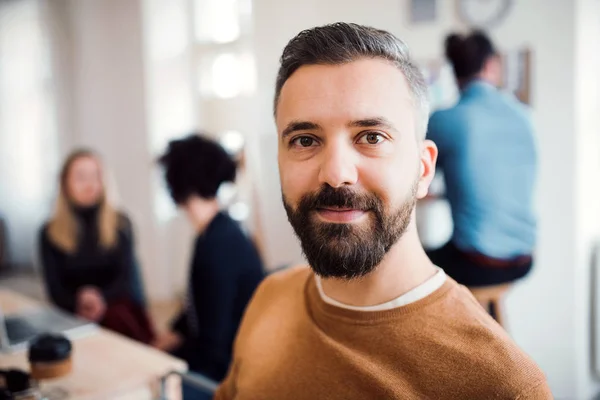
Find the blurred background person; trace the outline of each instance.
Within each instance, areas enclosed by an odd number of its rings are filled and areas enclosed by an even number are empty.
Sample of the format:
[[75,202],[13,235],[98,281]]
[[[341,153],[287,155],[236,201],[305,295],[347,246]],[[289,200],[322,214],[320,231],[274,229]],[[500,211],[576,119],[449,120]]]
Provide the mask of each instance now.
[[525,276],[531,269],[536,238],[536,222],[533,200],[536,177],[537,159],[533,128],[527,109],[515,98],[498,90],[502,77],[501,61],[490,39],[482,32],[476,31],[466,36],[451,34],[445,41],[446,56],[452,65],[461,94],[458,103],[450,109],[435,112],[430,119],[427,137],[435,142],[439,149],[438,168],[444,173],[445,193],[450,205],[454,228],[451,240],[439,249],[428,252],[431,260],[457,281],[469,287],[487,286],[511,282]]
[[263,276],[263,265],[254,244],[243,232],[240,226],[225,213],[221,211],[217,197],[218,188],[224,183],[235,181],[237,165],[221,146],[212,140],[196,135],[192,135],[182,139],[171,141],[165,153],[159,160],[164,169],[166,182],[173,200],[187,215],[197,234],[189,272],[189,284],[185,308],[172,325],[172,331],[159,338],[155,344],[159,348],[171,352],[187,361],[191,370],[218,381],[222,380],[227,371],[232,355],[232,344],[246,306]]
[[98,156],[89,150],[77,150],[66,159],[60,174],[60,185],[54,213],[47,224],[43,226],[40,237],[41,259],[47,292],[52,302],[61,309],[102,325],[132,338],[148,343],[154,339],[153,329],[144,308],[143,292],[135,256],[132,226],[127,216],[117,211],[110,202],[104,180],[104,173]]

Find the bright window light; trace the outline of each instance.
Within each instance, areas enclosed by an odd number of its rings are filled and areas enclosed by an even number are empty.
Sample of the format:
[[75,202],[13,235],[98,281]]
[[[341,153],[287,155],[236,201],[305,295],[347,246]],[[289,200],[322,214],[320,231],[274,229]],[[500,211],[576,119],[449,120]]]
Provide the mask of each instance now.
[[241,79],[237,57],[232,53],[225,53],[218,56],[214,61],[212,66],[213,90],[215,95],[220,98],[232,98],[238,96],[241,91]]
[[238,54],[231,52],[226,52],[216,55],[214,58],[206,57],[204,62],[200,64],[200,77],[199,82],[201,94],[207,97],[215,97],[224,99],[228,99],[243,95],[248,95],[253,94],[256,89],[256,76],[254,60],[253,56],[249,53]]
[[201,42],[226,43],[237,40],[240,36],[241,31],[240,20],[240,6],[247,7],[242,0],[196,0],[195,5],[195,15],[196,39]]
[[217,192],[217,198],[220,204],[224,206],[228,206],[234,199],[237,194],[238,190],[236,184],[231,182],[223,182],[220,186]]
[[150,48],[150,53],[153,60],[161,60],[170,59],[181,55],[186,51],[188,44],[188,20],[184,6],[184,2],[171,0],[152,0],[148,4],[153,9],[149,21],[148,44]]
[[239,222],[247,220],[250,215],[250,210],[247,204],[240,202],[236,202],[229,207],[228,211],[231,218]]
[[227,131],[222,134],[219,139],[220,143],[227,152],[231,154],[236,154],[241,151],[244,145],[244,138],[242,134],[238,131],[230,130],[232,131]]

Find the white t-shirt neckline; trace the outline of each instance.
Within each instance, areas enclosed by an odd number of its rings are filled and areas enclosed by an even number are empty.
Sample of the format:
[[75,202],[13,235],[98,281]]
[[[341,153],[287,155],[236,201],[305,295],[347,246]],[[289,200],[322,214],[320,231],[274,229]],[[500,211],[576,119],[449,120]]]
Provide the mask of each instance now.
[[369,306],[353,306],[342,303],[326,295],[323,289],[321,279],[318,275],[315,275],[316,284],[320,296],[323,301],[331,305],[349,310],[370,312],[388,310],[411,304],[430,295],[438,289],[445,283],[447,276],[441,268],[438,268],[438,272],[433,276],[418,286],[406,293],[396,298],[381,304]]

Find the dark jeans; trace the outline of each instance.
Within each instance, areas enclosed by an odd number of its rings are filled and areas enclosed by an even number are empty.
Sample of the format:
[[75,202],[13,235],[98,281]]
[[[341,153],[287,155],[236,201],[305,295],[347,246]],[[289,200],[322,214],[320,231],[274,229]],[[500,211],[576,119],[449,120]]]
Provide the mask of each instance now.
[[427,251],[427,253],[432,262],[445,271],[445,273],[459,283],[468,287],[475,287],[495,285],[513,282],[527,275],[531,269],[532,265],[531,261],[510,266],[503,267],[483,265],[476,262],[467,254],[457,248],[452,242],[449,242],[441,248],[435,250]]

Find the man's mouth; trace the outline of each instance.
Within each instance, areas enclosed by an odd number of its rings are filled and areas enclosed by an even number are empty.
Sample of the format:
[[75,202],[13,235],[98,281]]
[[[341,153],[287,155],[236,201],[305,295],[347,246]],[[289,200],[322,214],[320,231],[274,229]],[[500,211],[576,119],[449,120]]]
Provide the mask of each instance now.
[[321,220],[325,222],[334,223],[349,223],[356,222],[362,219],[367,213],[367,211],[359,209],[336,207],[320,207],[316,209],[316,213]]

